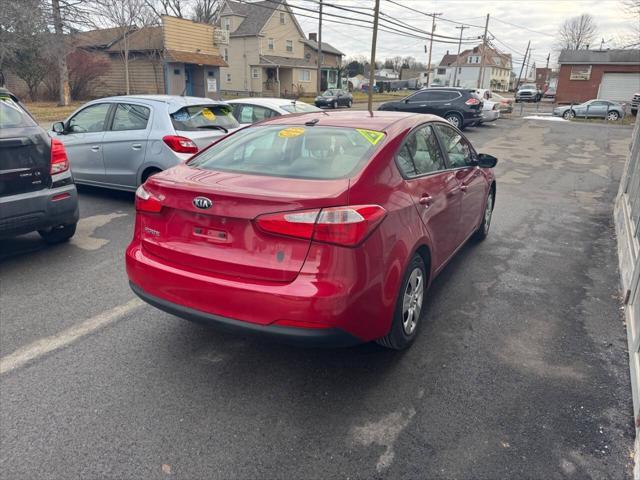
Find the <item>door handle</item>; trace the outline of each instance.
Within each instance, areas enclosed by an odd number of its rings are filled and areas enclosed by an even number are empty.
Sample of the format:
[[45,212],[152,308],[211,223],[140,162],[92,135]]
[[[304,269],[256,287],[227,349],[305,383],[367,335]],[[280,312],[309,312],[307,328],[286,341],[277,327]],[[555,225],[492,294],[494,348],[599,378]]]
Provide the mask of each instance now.
[[461,184],[460,189],[463,193],[468,191],[468,186],[466,185],[462,185]]
[[96,152],[98,152],[100,150],[100,146],[99,145],[95,145],[91,147],[91,151]]
[[136,144],[132,144],[131,147],[133,150],[140,150],[142,147],[142,145],[138,143]]
[[425,194],[421,196],[419,200],[419,204],[423,205],[423,206],[427,207],[431,205],[433,201],[433,199],[430,195],[426,194]]

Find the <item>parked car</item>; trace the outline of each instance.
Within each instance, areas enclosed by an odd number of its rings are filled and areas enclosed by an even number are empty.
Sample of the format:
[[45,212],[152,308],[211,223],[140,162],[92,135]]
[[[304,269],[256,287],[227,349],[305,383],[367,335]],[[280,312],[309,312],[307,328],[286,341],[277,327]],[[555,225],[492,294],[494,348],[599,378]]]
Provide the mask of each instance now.
[[0,239],[37,231],[47,243],[56,243],[68,240],[74,235],[78,218],[78,197],[63,144],[57,140],[49,137],[44,129],[40,127],[16,96],[0,87]]
[[353,98],[350,92],[340,89],[329,89],[324,92],[315,98],[315,107],[330,107],[335,109],[342,105],[351,108],[353,102]]
[[483,102],[482,119],[480,123],[487,123],[492,122],[500,118],[500,103],[489,100],[486,100]]
[[542,93],[540,89],[539,90],[535,84],[522,84],[518,89],[515,94],[515,102],[539,102],[542,97]]
[[259,121],[279,116],[295,113],[302,113],[320,111],[319,108],[300,101],[277,98],[251,97],[252,98],[233,99],[226,102],[233,107],[233,115],[241,125],[251,124]]
[[512,113],[513,109],[513,99],[504,97],[492,91],[491,98],[494,101],[499,102],[500,106],[500,113]]
[[640,104],[640,93],[636,93],[633,97],[631,103],[631,111],[632,115],[637,115],[638,108]]
[[66,121],[53,123],[53,136],[64,144],[67,150],[76,183],[133,191],[150,176],[185,160],[214,141],[239,127],[228,104],[205,98],[159,95],[132,95],[104,98],[87,103],[74,112]]
[[482,113],[483,103],[474,90],[454,87],[437,87],[435,88],[425,88],[399,100],[383,103],[377,110],[384,111],[396,111],[433,114],[440,116],[456,127],[461,129],[478,124],[482,121]]
[[488,235],[495,198],[494,156],[478,154],[460,131],[436,116],[360,111],[281,116],[238,130],[182,164],[149,178],[136,192],[136,221],[133,239],[126,252],[126,267],[132,290],[145,301],[165,311],[197,322],[314,345],[345,345],[376,340],[387,348],[402,349],[411,345],[421,325],[425,289],[469,238],[483,239]]
[[543,97],[544,98],[555,99],[556,97],[556,88],[554,87],[550,87],[544,92]]
[[575,117],[596,118],[605,118],[611,121],[615,121],[624,117],[624,106],[620,104],[606,100],[594,99],[578,105],[567,105],[554,108],[553,113],[554,116],[561,116],[566,119],[570,119]]

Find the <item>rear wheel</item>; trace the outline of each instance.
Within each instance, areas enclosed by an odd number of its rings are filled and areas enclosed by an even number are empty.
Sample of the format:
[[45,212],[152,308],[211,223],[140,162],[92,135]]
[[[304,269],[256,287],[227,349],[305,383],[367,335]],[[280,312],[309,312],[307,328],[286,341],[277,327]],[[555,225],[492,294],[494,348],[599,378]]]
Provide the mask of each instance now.
[[575,117],[575,112],[572,110],[568,110],[563,113],[563,118],[567,120],[571,119]]
[[427,277],[424,261],[419,254],[415,254],[412,259],[405,273],[400,289],[390,329],[387,335],[377,340],[380,345],[391,349],[400,350],[408,348],[416,338],[423,312],[422,308]]
[[149,168],[143,172],[141,179],[141,184],[144,184],[148,178],[156,174],[161,172],[161,170],[156,168]]
[[336,101],[334,101],[332,105],[333,110],[334,109],[337,109],[338,107],[338,102]]
[[492,189],[487,198],[483,219],[481,224],[478,229],[474,234],[474,240],[479,241],[486,239],[488,235],[491,222],[494,205],[494,193]]
[[51,244],[55,244],[64,242],[68,240],[75,234],[76,228],[75,222],[74,224],[55,227],[45,230],[38,230],[38,232],[45,242]]
[[352,100],[349,100],[347,104],[347,107],[350,108],[352,107],[352,102],[353,104]]
[[620,115],[615,111],[609,111],[607,115],[607,120],[612,121],[617,121],[620,117]]
[[457,128],[461,129],[462,127],[463,121],[462,116],[456,113],[450,113],[445,116],[445,120]]

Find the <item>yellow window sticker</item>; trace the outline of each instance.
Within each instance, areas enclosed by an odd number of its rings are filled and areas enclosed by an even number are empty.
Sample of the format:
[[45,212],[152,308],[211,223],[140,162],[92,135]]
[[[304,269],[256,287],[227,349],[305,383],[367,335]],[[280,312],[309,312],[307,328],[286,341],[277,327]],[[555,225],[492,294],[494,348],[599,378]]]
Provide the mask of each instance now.
[[216,118],[215,114],[209,109],[208,108],[204,108],[202,111],[202,116],[206,119],[212,121],[214,121]]
[[305,129],[301,127],[291,127],[282,130],[278,132],[278,136],[282,138],[290,138],[297,137],[304,134]]
[[384,137],[384,133],[382,132],[372,130],[362,129],[356,129],[363,137],[373,145],[375,145]]

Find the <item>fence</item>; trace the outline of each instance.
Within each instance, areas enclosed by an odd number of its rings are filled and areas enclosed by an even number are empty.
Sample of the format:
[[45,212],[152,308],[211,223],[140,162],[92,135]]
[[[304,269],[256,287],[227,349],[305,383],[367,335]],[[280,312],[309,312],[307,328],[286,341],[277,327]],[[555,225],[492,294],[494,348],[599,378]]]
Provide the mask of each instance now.
[[640,120],[636,119],[629,156],[624,169],[617,198],[614,212],[618,242],[618,250],[624,307],[626,319],[634,416],[636,429],[636,464],[633,477],[640,480],[640,317],[640,140]]

